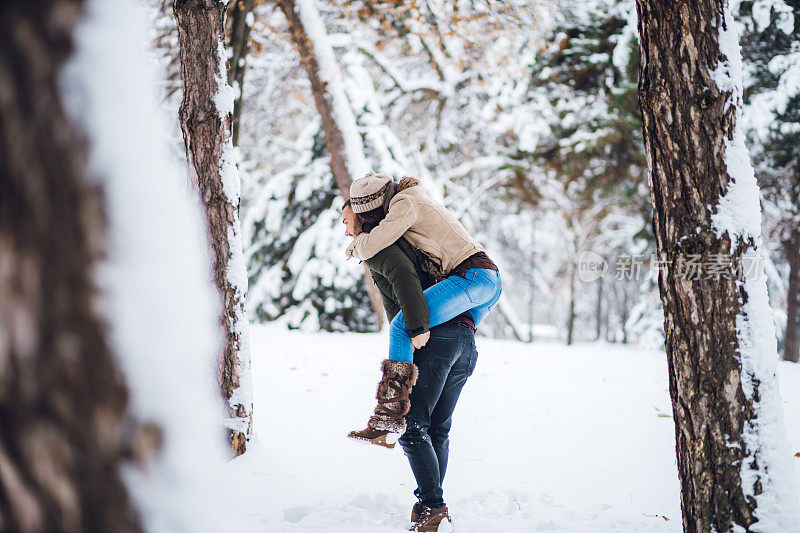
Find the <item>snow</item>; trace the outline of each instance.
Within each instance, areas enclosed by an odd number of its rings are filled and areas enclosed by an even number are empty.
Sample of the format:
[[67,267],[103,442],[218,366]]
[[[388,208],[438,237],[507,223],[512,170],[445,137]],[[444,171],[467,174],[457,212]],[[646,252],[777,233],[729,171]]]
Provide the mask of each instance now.
[[[479,356],[476,371],[466,384],[454,414],[445,495],[458,533],[547,531],[556,533],[679,532],[682,528],[666,360],[663,352],[599,343],[572,345],[544,342],[529,344],[478,338]],[[275,325],[253,326],[256,432],[248,453],[230,463],[226,485],[237,486],[246,530],[278,532],[313,531],[358,533],[400,532],[406,530],[416,484],[399,445],[392,451],[347,440],[346,432],[362,427],[374,406],[374,391],[379,375],[379,362],[387,348],[386,334],[336,334],[289,332]],[[800,366],[786,363],[781,369],[788,411],[800,410]],[[791,420],[792,451],[800,451],[800,418]],[[785,470],[797,477],[794,464]]]
[[238,335],[238,342],[236,348],[236,365],[240,385],[232,391],[228,402],[235,412],[238,405],[245,406],[245,417],[227,417],[222,421],[227,427],[248,435],[252,413],[252,388],[250,375],[251,369],[247,319],[245,308],[248,280],[241,236],[241,226],[239,216],[241,181],[237,165],[239,154],[233,147],[230,128],[230,116],[233,111],[237,91],[227,83],[226,59],[229,54],[222,38],[218,44],[219,69],[215,76],[217,84],[217,92],[214,99],[223,124],[228,124],[220,158],[219,169],[223,192],[233,208],[233,219],[227,231],[228,244],[230,255],[225,266],[226,277],[234,292],[234,311],[230,321],[230,330]]
[[[742,438],[747,452],[740,468],[745,496],[758,502],[755,515],[760,520],[753,531],[772,532],[800,530],[800,519],[796,514],[797,486],[795,476],[791,475],[790,458],[785,432],[780,393],[776,371],[778,357],[775,327],[767,293],[766,278],[763,274],[763,264],[759,264],[755,272],[745,273],[743,281],[737,281],[737,286],[743,288],[747,298],[737,319],[737,336],[741,369],[741,385],[747,399],[753,402],[755,417],[743,430]],[[727,190],[720,200],[712,219],[712,226],[720,238],[727,232],[731,240],[731,254],[739,243],[744,241],[750,255],[757,255],[762,247],[759,190],[746,146],[741,118],[743,77],[741,51],[739,44],[739,25],[732,17],[730,7],[727,3],[723,13],[724,28],[720,27],[719,39],[721,56],[726,58],[710,73],[721,92],[729,94],[725,109],[734,106],[735,126],[731,139],[726,139],[724,158],[730,179]],[[755,487],[760,480],[763,491],[756,496]]]
[[617,41],[615,45],[612,57],[612,64],[621,72],[626,72],[630,58],[631,47],[638,43],[638,19],[635,7],[632,2],[623,2],[618,7],[618,12],[621,16],[626,18],[627,23]]
[[712,223],[719,238],[726,232],[730,235],[733,248],[740,239],[745,240],[750,238],[759,239],[761,232],[761,213],[759,189],[750,160],[750,156],[746,144],[742,126],[737,126],[731,140],[725,139],[725,161],[731,180],[728,184],[728,189],[719,201],[716,212],[712,216]]
[[783,32],[788,35],[793,31],[794,24],[794,20],[791,7],[786,4],[784,0],[756,0],[752,6],[752,11],[753,17],[756,23],[756,31],[761,32],[769,25],[771,17],[771,12],[774,11],[777,15],[777,27]]
[[96,280],[104,295],[98,306],[109,323],[111,345],[130,389],[130,412],[136,420],[156,423],[164,433],[164,448],[144,469],[129,464],[123,472],[130,493],[141,513],[147,532],[224,531],[236,517],[224,517],[230,502],[218,478],[227,458],[219,418],[224,411],[215,381],[217,356],[221,348],[218,324],[218,299],[212,285],[204,215],[197,199],[190,195],[186,172],[172,164],[169,154],[169,125],[157,112],[156,73],[146,57],[144,47],[149,35],[147,14],[132,0],[115,1],[91,0],[86,3],[86,15],[78,27],[75,57],[64,73],[62,83],[68,109],[86,133],[90,147],[90,173],[105,195],[109,227],[109,248],[107,259],[98,267]]
[[215,76],[217,84],[217,92],[214,97],[214,100],[221,118],[224,120],[226,116],[233,113],[235,100],[237,95],[235,89],[227,83],[227,68],[226,64],[228,56],[224,42],[222,40],[218,43],[217,52],[217,56],[219,60],[219,68],[218,72]]

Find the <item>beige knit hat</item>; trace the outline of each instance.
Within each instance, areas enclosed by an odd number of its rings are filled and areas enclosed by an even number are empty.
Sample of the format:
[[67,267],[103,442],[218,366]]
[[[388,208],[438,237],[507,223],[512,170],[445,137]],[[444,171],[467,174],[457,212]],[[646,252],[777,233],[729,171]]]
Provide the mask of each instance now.
[[390,177],[370,171],[363,177],[353,181],[350,188],[350,193],[351,207],[355,213],[361,213],[369,211],[383,205],[385,195],[387,190],[386,185],[394,180]]

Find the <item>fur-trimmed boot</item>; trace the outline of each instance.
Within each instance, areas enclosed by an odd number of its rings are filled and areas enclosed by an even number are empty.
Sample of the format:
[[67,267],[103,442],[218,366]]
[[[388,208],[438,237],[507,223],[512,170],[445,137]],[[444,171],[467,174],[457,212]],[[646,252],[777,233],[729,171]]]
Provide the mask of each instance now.
[[370,417],[366,428],[359,431],[350,431],[348,437],[393,449],[395,440],[387,440],[387,436],[392,433],[402,434],[406,428],[404,416],[408,413],[410,406],[409,396],[418,376],[418,370],[412,362],[403,362],[387,359],[381,362],[382,377],[379,383],[376,395],[377,401],[374,414]]

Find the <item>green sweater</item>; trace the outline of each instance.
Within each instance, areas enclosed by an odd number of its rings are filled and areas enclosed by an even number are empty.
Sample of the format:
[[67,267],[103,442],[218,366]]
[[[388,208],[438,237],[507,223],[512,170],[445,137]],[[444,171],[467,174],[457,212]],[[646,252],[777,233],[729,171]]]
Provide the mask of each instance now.
[[405,238],[401,238],[365,261],[381,294],[388,317],[390,321],[402,310],[406,328],[412,337],[425,332],[429,330],[429,310],[423,294],[422,282],[418,273],[418,259],[415,251]]

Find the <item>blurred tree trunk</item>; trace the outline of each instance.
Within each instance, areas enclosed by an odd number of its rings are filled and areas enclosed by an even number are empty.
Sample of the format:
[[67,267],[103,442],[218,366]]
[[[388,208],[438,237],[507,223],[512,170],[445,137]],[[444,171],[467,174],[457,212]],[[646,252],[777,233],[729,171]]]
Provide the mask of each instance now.
[[622,301],[620,307],[620,321],[622,333],[622,344],[628,344],[628,334],[627,323],[629,316],[629,300],[631,285],[623,279],[622,282]]
[[789,240],[785,243],[784,253],[790,268],[789,280],[787,294],[787,318],[784,339],[784,359],[793,362],[800,362],[800,237],[800,228],[795,227]]
[[[733,185],[726,160],[727,151],[745,150],[732,142],[741,105],[741,83],[732,67],[718,67],[721,61],[736,62],[720,48],[720,32],[731,29],[732,20],[726,0],[637,0],[641,55],[639,92],[658,255],[668,258],[667,269],[659,271],[659,287],[664,309],[669,382],[676,432],[677,460],[680,480],[683,527],[686,532],[749,530],[757,520],[759,496],[772,480],[764,473],[773,468],[763,448],[763,430],[757,416],[760,408],[780,412],[780,402],[772,393],[774,375],[759,370],[770,362],[757,360],[770,346],[756,346],[750,332],[737,333],[737,320],[747,321],[752,328],[770,327],[765,316],[748,312],[744,305],[751,299],[766,300],[766,285],[760,293],[737,281],[735,269],[747,252],[758,252],[750,226],[732,242],[731,230],[719,233],[713,217],[721,208],[720,199]],[[702,265],[712,263],[715,257],[731,258],[724,276],[692,275],[679,270],[681,262],[697,255]],[[717,76],[726,76],[723,91],[709,72],[718,68]],[[742,206],[733,216],[750,219],[758,212],[744,213]],[[747,208],[757,211],[757,200]]]
[[187,158],[206,209],[210,237],[214,254],[213,260],[214,278],[223,300],[221,323],[226,341],[219,368],[221,392],[229,408],[229,437],[233,455],[244,454],[252,425],[252,405],[247,397],[242,398],[234,393],[249,379],[249,347],[245,341],[248,325],[243,313],[244,303],[244,289],[231,280],[229,272],[233,257],[242,253],[239,235],[238,211],[239,207],[238,180],[233,162],[223,160],[225,147],[230,144],[230,113],[222,117],[216,103],[219,87],[218,80],[226,80],[220,69],[219,51],[223,49],[225,5],[217,0],[174,0],[174,11],[178,28],[184,92],[180,110],[180,121],[185,143]]
[[16,0],[0,3],[0,233],[0,455],[0,530],[12,532],[55,531],[141,531],[141,525],[120,475],[126,448],[122,428],[128,406],[128,392],[109,346],[105,322],[97,312],[98,293],[93,280],[95,263],[103,256],[107,242],[102,190],[88,181],[86,147],[63,109],[58,80],[63,66],[72,51],[74,26],[83,12],[81,0],[41,0],[34,10],[27,0]]
[[[330,167],[337,186],[344,199],[349,199],[350,194],[349,190],[356,170],[349,167],[347,146],[347,140],[342,126],[337,122],[343,118],[334,112],[334,97],[331,93],[328,81],[322,78],[319,61],[315,47],[294,0],[278,0],[278,4],[285,16],[289,25],[292,40],[300,56],[300,60],[309,78],[316,108],[321,120],[327,150],[330,156]],[[380,293],[367,268],[364,264],[364,279],[379,329],[386,320]],[[363,143],[358,146],[363,150]]]
[[571,345],[574,340],[574,328],[576,317],[575,309],[576,287],[576,280],[577,260],[574,260],[571,265],[570,272],[569,306],[567,328],[567,337],[566,344]]
[[229,35],[229,47],[231,54],[228,71],[228,83],[232,86],[238,86],[238,93],[235,99],[232,121],[232,142],[234,146],[238,146],[241,111],[244,92],[244,77],[249,46],[251,23],[255,0],[232,0],[228,7]]
[[597,281],[598,285],[596,299],[596,304],[595,315],[596,323],[595,340],[600,340],[602,334],[603,312],[603,308],[602,304],[603,300],[603,276],[600,276]]

